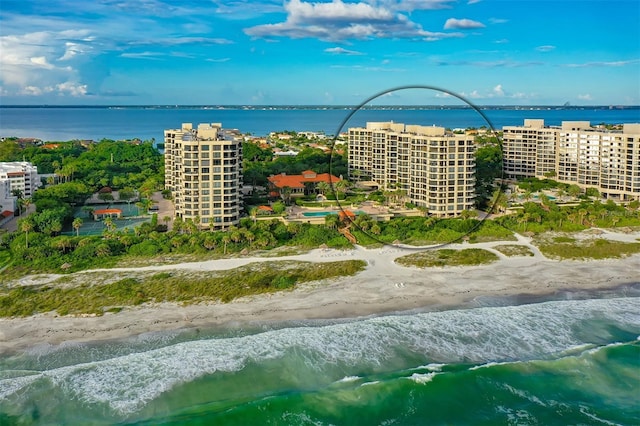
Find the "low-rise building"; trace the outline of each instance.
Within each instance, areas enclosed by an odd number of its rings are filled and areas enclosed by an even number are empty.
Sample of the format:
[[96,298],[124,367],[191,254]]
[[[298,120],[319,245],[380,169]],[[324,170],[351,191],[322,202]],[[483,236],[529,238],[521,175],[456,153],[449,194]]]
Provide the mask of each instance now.
[[334,184],[342,179],[327,173],[323,173],[319,174],[311,170],[307,170],[298,175],[288,175],[284,173],[268,177],[269,187],[269,195],[273,197],[282,196],[283,189],[288,188],[289,192],[288,196],[295,197],[303,196],[316,192],[316,187],[318,183],[323,182],[330,184]]

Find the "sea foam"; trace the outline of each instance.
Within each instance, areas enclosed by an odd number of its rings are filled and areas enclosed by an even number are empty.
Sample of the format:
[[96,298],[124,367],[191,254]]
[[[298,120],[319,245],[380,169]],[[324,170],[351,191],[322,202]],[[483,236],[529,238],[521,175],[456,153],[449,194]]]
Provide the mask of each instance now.
[[[337,365],[357,366],[364,371],[384,372],[389,362],[398,356],[398,349],[423,359],[429,372],[412,376],[416,380],[430,380],[443,363],[468,362],[481,364],[536,359],[550,359],[577,345],[610,343],[605,340],[615,341],[615,336],[605,336],[601,330],[595,335],[586,335],[577,331],[585,322],[594,321],[606,323],[637,335],[640,330],[640,298],[566,301],[507,307],[483,308],[370,318],[364,320],[313,327],[309,326],[272,330],[251,335],[188,341],[136,353],[40,371],[34,374],[0,380],[0,396],[5,399],[18,398],[20,391],[38,379],[50,380],[52,385],[68,397],[90,404],[104,404],[117,413],[124,415],[137,411],[150,401],[179,384],[220,372],[239,372],[249,363],[258,364],[293,354],[303,358],[308,368],[318,370],[345,371],[332,369]],[[343,375],[333,380],[352,380]]]

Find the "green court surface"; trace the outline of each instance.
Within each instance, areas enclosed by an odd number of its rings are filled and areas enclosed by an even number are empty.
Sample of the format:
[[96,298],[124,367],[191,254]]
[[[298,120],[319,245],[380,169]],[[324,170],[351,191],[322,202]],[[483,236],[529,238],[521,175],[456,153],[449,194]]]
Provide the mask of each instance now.
[[[151,216],[138,216],[138,209],[134,204],[128,205],[125,203],[112,203],[101,205],[90,205],[94,210],[107,209],[120,209],[122,212],[122,217],[119,219],[114,218],[113,223],[118,231],[127,228],[131,230],[143,223],[151,220]],[[83,211],[81,207],[76,207],[74,213],[74,217],[79,217],[84,221],[79,231],[79,235],[100,235],[106,228],[103,220],[94,221],[93,216],[88,216],[87,212]],[[75,229],[70,228],[64,230],[61,234],[68,235],[76,235]]]

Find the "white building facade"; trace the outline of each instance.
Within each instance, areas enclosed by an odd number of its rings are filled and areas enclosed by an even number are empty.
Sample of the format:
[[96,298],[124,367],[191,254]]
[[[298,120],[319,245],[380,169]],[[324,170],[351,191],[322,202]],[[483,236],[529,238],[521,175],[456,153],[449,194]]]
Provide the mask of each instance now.
[[584,189],[590,187],[597,188],[603,197],[621,201],[640,199],[640,124],[623,124],[622,130],[612,130],[592,127],[588,121],[564,121],[559,127],[545,127],[543,120],[525,120],[524,126],[504,126],[503,131],[503,147],[505,175],[510,178],[533,177],[542,178],[551,178],[562,183],[575,184]]
[[22,198],[30,198],[38,188],[42,186],[41,180],[38,174],[37,167],[28,162],[0,162],[0,205],[3,211],[10,211],[14,212],[18,209],[17,202],[18,196],[12,194],[16,193],[21,194]]
[[172,192],[176,216],[199,222],[199,227],[220,230],[239,223],[242,206],[242,141],[237,137],[225,131],[220,123],[200,124],[194,129],[191,123],[183,123],[180,129],[169,129],[164,131],[165,153],[165,187]]
[[475,145],[473,137],[465,135],[446,133],[444,128],[423,126],[389,122],[368,122],[365,128],[349,128],[349,177],[358,180],[372,180],[382,188],[404,190],[412,203],[427,208],[430,214],[440,217],[455,216],[464,210],[474,209],[475,189]]

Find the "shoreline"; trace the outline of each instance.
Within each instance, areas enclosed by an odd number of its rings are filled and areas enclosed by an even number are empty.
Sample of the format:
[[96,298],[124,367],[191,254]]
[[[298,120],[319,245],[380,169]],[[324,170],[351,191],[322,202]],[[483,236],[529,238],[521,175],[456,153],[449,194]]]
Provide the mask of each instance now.
[[[343,277],[297,285],[294,290],[246,297],[227,303],[203,303],[184,306],[174,303],[163,303],[124,308],[120,313],[107,313],[102,316],[58,316],[52,312],[24,318],[0,318],[0,354],[7,354],[40,347],[82,342],[95,342],[127,338],[148,333],[178,331],[200,328],[220,328],[319,320],[354,320],[366,317],[415,311],[446,310],[471,305],[480,298],[508,297],[529,299],[547,298],[559,293],[576,291],[601,292],[639,283],[640,253],[620,259],[584,261],[546,259],[531,243],[530,239],[517,235],[518,241],[449,245],[450,248],[481,248],[498,253],[492,246],[504,244],[518,244],[531,248],[535,256],[523,257],[499,256],[499,260],[488,265],[427,268],[403,267],[394,262],[396,258],[417,251],[388,246],[378,249],[366,249],[359,247],[349,251],[315,250],[305,254],[275,258],[254,257],[212,260],[174,265],[151,266],[142,268],[116,268],[112,271],[189,269],[200,271],[230,269],[249,263],[282,260],[300,260],[323,262],[359,258],[367,262],[367,268],[355,276]],[[608,232],[603,237],[614,240],[636,241],[640,234],[626,235]]]

